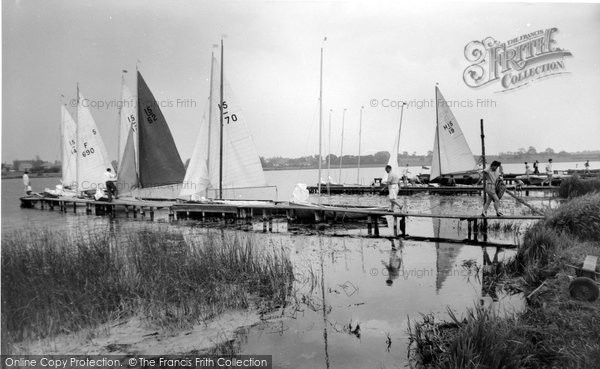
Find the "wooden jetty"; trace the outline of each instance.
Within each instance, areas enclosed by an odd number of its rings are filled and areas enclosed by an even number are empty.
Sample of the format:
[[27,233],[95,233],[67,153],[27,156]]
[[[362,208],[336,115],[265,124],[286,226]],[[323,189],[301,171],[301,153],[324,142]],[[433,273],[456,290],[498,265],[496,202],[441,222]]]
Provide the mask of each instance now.
[[[130,211],[134,219],[138,217],[138,212],[143,219],[147,211],[151,221],[154,220],[155,211],[161,209],[168,208],[173,205],[176,201],[148,201],[129,198],[123,198],[115,199],[111,202],[69,197],[45,197],[33,195],[20,198],[22,208],[35,208],[37,204],[42,209],[54,210],[56,208],[61,212],[67,212],[71,208],[75,214],[78,207],[85,207],[86,214],[107,215],[114,217],[118,209],[124,210],[128,218]],[[168,217],[172,218],[174,214],[170,213]]]
[[[425,193],[445,195],[456,195],[460,194],[469,195],[481,195],[483,191],[483,186],[400,186],[398,194],[403,196],[421,193]],[[387,195],[388,191],[387,186],[361,186],[331,185],[328,190],[327,185],[321,185],[321,194],[330,194],[334,195],[345,194],[360,194],[383,195]],[[506,187],[511,190],[515,190],[524,195],[529,196],[531,192],[537,192],[535,191],[557,193],[559,186],[522,186],[518,187],[514,185],[510,185]],[[307,186],[309,193],[318,194],[318,186]]]
[[453,219],[467,222],[468,236],[464,242],[470,243],[487,242],[488,220],[541,220],[544,216],[528,215],[508,215],[500,217],[494,216],[484,217],[480,215],[433,214],[400,212],[391,212],[381,208],[322,205],[267,201],[229,201],[204,203],[165,201],[148,201],[132,199],[115,199],[111,202],[65,197],[54,198],[35,196],[20,197],[22,207],[34,208],[39,204],[40,208],[52,210],[57,207],[60,212],[67,212],[71,207],[76,214],[78,207],[85,207],[87,214],[106,215],[114,217],[118,208],[123,209],[128,217],[130,211],[135,219],[139,213],[143,218],[148,211],[150,220],[154,220],[154,212],[159,209],[167,209],[169,213],[169,220],[197,220],[203,222],[214,219],[225,221],[229,220],[238,224],[252,225],[257,219],[262,222],[264,232],[273,232],[273,219],[285,219],[290,224],[315,224],[319,225],[350,224],[366,224],[368,236],[380,237],[380,223],[392,224],[393,237],[433,239],[429,237],[425,238],[408,234],[406,229],[407,219],[412,218]]
[[340,206],[320,205],[308,206],[299,204],[271,202],[273,203],[239,204],[210,204],[192,203],[176,204],[171,207],[176,219],[196,219],[204,221],[211,217],[220,217],[224,220],[228,217],[237,221],[250,221],[258,217],[262,220],[264,232],[273,230],[273,218],[286,218],[288,222],[293,223],[298,220],[300,214],[304,215],[303,219],[306,219],[306,213],[312,215],[312,223],[331,223],[358,222],[366,223],[368,236],[380,237],[379,224],[384,220],[392,219],[394,237],[407,237],[406,224],[408,218],[454,219],[467,222],[468,240],[478,242],[481,235],[483,242],[487,241],[488,220],[542,220],[544,216],[532,215],[509,215],[500,217],[496,216],[468,215],[433,214],[398,212]]

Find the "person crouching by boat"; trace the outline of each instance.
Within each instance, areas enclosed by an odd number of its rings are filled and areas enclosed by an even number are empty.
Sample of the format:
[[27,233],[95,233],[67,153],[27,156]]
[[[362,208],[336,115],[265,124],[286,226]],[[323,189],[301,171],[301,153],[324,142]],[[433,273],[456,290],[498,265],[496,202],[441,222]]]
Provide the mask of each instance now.
[[533,164],[534,171],[533,172],[534,175],[539,175],[539,162],[540,161],[536,160],[535,161]]
[[108,202],[112,201],[113,191],[114,193],[115,198],[118,198],[118,190],[115,184],[116,179],[117,181],[116,175],[112,172],[110,168],[107,168],[107,169],[104,175],[105,177],[105,181],[106,187],[108,194]]
[[23,177],[23,181],[25,194],[30,195],[32,191],[30,184],[30,180],[28,175],[28,171],[26,170],[25,169],[22,179]]
[[500,203],[500,199],[496,192],[497,183],[502,181],[501,177],[502,175],[501,169],[498,169],[501,167],[501,163],[497,161],[493,161],[488,169],[483,171],[483,175],[485,179],[485,191],[488,197],[484,205],[482,216],[486,216],[487,211],[492,201],[494,202],[494,206],[497,216],[502,216],[503,214],[499,211]]
[[389,211],[394,212],[394,205],[397,205],[399,208],[399,210],[402,210],[402,206],[397,200],[397,196],[399,188],[399,178],[396,174],[392,172],[392,168],[389,164],[385,167],[385,171],[389,174],[388,175],[386,182],[388,189],[389,194],[388,197],[390,201],[390,207]]

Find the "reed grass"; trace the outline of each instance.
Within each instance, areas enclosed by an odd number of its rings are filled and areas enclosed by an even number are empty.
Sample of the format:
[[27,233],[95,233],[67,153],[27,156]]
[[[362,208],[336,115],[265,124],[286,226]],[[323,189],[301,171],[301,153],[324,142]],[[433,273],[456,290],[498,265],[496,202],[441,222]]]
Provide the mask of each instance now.
[[596,192],[600,192],[600,177],[598,177],[583,179],[577,175],[561,180],[559,191],[559,196],[565,198],[571,198],[584,195],[590,193]]
[[150,323],[162,327],[174,328],[187,326],[212,318],[227,309],[244,309],[255,303],[284,304],[291,292],[293,273],[291,262],[281,250],[268,250],[251,238],[221,238],[210,232],[206,238],[185,242],[182,233],[164,228],[140,229],[127,234],[117,242],[112,234],[99,234],[71,239],[68,234],[46,230],[38,230],[11,234],[2,238],[2,303],[3,337],[12,342],[46,337],[96,326],[108,321],[139,315]]
[[548,215],[546,219],[531,226],[526,232],[514,259],[499,269],[508,276],[518,277],[526,291],[532,291],[545,282],[545,286],[529,299],[525,312],[520,315],[500,318],[482,307],[467,311],[465,319],[457,319],[453,312],[449,311],[451,326],[438,323],[432,328],[432,317],[416,322],[409,332],[411,341],[416,345],[411,350],[425,367],[434,368],[586,368],[597,367],[600,362],[600,304],[572,300],[568,293],[569,280],[563,274],[574,274],[565,264],[580,265],[586,254],[600,255],[600,193],[591,193],[572,199]]

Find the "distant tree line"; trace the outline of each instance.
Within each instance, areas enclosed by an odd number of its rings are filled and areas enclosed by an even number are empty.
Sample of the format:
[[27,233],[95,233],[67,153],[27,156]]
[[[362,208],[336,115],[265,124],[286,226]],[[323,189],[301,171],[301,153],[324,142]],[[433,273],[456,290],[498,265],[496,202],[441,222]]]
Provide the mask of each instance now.
[[[531,146],[527,149],[521,148],[514,152],[502,152],[497,155],[486,155],[486,161],[498,160],[504,163],[517,163],[527,161],[536,161],[544,162],[551,158],[555,161],[571,161],[600,160],[600,150],[571,153],[564,151],[557,152],[551,148],[546,148],[544,151],[538,152],[535,147]],[[310,155],[297,158],[275,157],[268,158],[262,157],[260,158],[263,169],[267,170],[284,169],[313,169],[318,167],[318,155]],[[405,151],[398,155],[398,164],[403,165],[407,164],[410,166],[430,166],[432,161],[433,151],[428,151],[427,155],[417,155],[415,151],[411,154]],[[371,155],[360,155],[360,162],[362,167],[387,165],[390,155],[387,151],[381,151]],[[341,160],[344,167],[356,166],[358,163],[358,155],[344,155]],[[327,165],[329,157],[332,168],[340,165],[340,157],[334,154],[329,155],[323,155],[322,161],[322,165]],[[474,155],[475,160],[478,162],[482,161],[480,155]]]
[[[268,158],[260,157],[263,169],[286,169],[290,168],[299,169],[313,169],[318,167],[318,155],[313,155],[296,158],[276,157]],[[426,155],[417,155],[416,153],[410,154],[406,152],[398,155],[398,161],[401,165],[408,164],[412,166],[417,165],[430,165],[432,155],[431,151]],[[360,162],[361,166],[384,166],[389,162],[390,154],[386,151],[381,151],[371,155],[360,155]],[[334,154],[329,154],[322,157],[322,165],[327,165],[329,161],[332,167],[339,167],[340,163],[340,157]],[[343,166],[358,166],[358,155],[344,155],[341,160]]]

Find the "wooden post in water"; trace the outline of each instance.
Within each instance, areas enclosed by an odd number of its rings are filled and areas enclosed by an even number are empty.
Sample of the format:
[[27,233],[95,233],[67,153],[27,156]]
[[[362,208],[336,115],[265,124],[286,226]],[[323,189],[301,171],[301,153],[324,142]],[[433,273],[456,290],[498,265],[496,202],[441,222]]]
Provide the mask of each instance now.
[[[482,151],[481,157],[482,161],[483,169],[484,171],[486,168],[485,147],[485,143],[484,126],[483,119],[480,119],[480,132]],[[487,200],[487,195],[485,191],[486,181],[486,179],[484,175],[483,178],[483,188],[484,204]]]
[[[485,143],[484,126],[483,119],[480,119],[481,142],[482,146],[482,158],[483,170],[487,169],[486,168],[485,147]],[[487,201],[486,184],[486,178],[484,174],[483,179],[483,195],[484,205]],[[484,218],[482,222],[484,229],[485,238],[487,239],[487,219]]]

